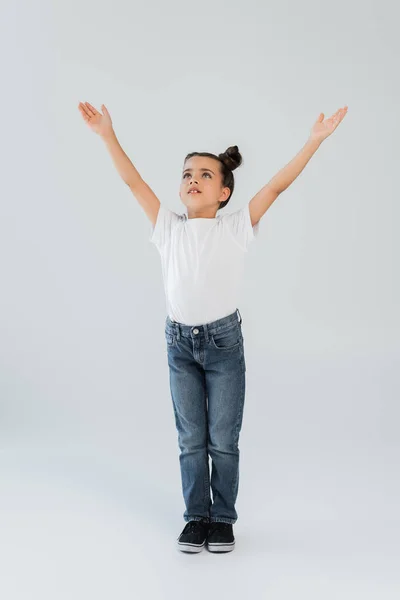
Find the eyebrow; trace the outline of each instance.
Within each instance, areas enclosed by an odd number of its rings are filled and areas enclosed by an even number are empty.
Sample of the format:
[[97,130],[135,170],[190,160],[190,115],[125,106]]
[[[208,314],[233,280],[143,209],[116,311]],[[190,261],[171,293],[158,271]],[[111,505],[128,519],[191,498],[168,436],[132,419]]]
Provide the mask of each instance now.
[[[211,169],[205,168],[201,168],[200,171],[209,171],[214,174],[215,174]],[[191,169],[186,169],[183,171],[183,175],[185,172],[192,171],[192,169]]]

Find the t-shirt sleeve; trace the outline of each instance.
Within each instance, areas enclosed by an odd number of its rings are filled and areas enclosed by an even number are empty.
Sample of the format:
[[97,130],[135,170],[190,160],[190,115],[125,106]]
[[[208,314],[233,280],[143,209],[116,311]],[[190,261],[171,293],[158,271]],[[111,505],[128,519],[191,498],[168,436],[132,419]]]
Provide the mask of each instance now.
[[253,226],[252,226],[251,222],[249,202],[240,209],[223,217],[230,229],[235,239],[244,251],[248,251],[249,244],[259,235],[259,227],[260,221]]
[[150,226],[149,239],[150,242],[154,243],[159,250],[170,240],[173,228],[181,219],[180,215],[174,212],[162,204],[160,205],[155,225],[151,224]]

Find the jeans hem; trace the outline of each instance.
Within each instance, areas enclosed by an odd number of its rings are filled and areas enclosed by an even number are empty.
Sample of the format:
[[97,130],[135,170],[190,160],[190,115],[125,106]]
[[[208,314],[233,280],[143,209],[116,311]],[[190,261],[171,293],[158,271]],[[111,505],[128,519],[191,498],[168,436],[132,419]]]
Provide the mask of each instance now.
[[210,517],[209,520],[209,522],[223,522],[227,523],[232,524],[236,523],[236,519],[212,517]]

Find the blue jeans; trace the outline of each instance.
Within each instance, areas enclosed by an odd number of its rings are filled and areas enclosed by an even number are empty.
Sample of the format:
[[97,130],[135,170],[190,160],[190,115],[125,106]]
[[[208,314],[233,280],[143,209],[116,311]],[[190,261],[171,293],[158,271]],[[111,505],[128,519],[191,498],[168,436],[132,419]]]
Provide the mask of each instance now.
[[[242,422],[245,394],[245,364],[241,316],[238,310],[230,315],[207,324],[191,326],[172,321],[167,315],[165,326],[171,393],[180,450],[180,465],[183,496],[186,507],[183,517],[185,521],[204,519],[209,522],[235,523],[238,516],[235,508],[239,479],[239,454],[238,441]],[[209,456],[212,460],[211,481],[209,467]],[[211,503],[210,484],[213,498]]]

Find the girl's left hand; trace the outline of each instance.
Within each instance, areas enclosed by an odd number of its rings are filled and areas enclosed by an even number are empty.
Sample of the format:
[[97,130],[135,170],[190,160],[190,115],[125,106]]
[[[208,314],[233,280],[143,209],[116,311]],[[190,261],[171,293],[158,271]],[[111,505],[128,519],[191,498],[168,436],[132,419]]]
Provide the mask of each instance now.
[[319,117],[313,126],[311,130],[310,136],[310,140],[321,142],[327,138],[336,128],[343,119],[347,112],[347,105],[340,109],[329,118],[324,120],[324,113],[320,113]]

